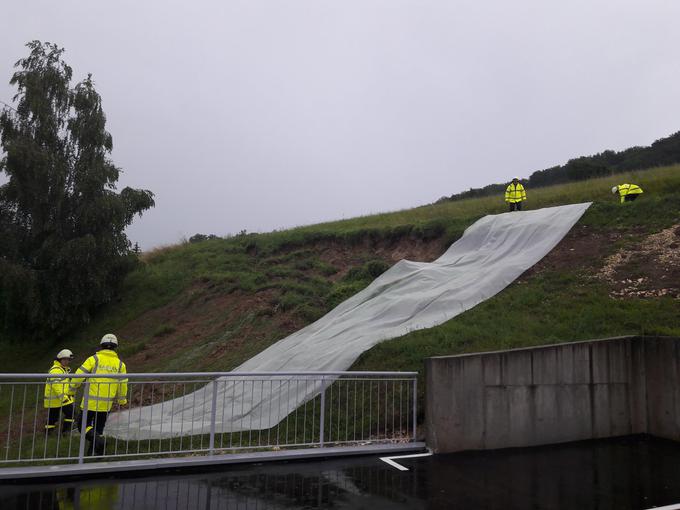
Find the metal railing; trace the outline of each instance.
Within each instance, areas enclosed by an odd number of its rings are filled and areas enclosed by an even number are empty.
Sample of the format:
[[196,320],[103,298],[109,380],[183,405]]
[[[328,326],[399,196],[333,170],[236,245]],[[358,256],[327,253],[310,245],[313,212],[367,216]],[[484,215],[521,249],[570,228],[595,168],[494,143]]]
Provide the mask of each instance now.
[[[69,413],[61,412],[54,427],[48,429],[48,409],[44,408],[44,389],[46,383],[73,378],[73,373],[66,376],[38,374],[0,374],[0,466],[33,464],[81,463],[97,460],[119,460],[165,456],[177,457],[300,448],[412,442],[416,438],[417,372],[316,372],[248,373],[215,373],[107,374],[104,380],[101,375],[77,374],[82,383],[74,399],[75,414],[73,423],[62,421]],[[127,405],[119,406],[121,384],[127,379]],[[82,412],[83,407],[91,411],[100,410],[96,415]],[[107,421],[102,432],[101,421]]]

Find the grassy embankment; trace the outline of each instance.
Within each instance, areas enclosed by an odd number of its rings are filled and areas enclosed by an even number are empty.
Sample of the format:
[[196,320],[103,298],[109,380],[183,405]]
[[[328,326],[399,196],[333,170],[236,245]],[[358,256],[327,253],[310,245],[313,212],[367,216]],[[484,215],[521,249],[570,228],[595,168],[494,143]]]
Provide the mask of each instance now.
[[[169,247],[147,255],[140,267],[126,278],[119,301],[103,309],[90,324],[68,342],[27,345],[6,340],[0,343],[0,352],[15,371],[45,371],[56,348],[67,345],[82,359],[92,351],[103,332],[116,331],[122,338],[121,354],[133,371],[229,370],[285,335],[309,323],[363,287],[388,266],[390,249],[414,246],[429,247],[430,256],[441,251],[480,216],[506,210],[497,198],[481,198],[421,207],[415,209],[275,232]],[[603,266],[605,256],[627,246],[644,243],[646,235],[680,223],[680,165],[620,176],[615,180],[638,182],[646,191],[641,201],[620,206],[608,192],[613,179],[600,179],[528,191],[530,209],[591,200],[595,202],[577,226],[587,243],[599,245],[590,258],[564,249],[558,261],[533,270],[498,295],[438,327],[415,332],[384,343],[365,353],[352,367],[357,370],[422,370],[424,357],[625,334],[657,334],[680,335],[680,302],[674,297],[612,299],[610,283],[593,277]],[[45,451],[43,438],[37,438],[30,451]],[[0,408],[8,407],[6,391],[0,398]],[[629,267],[631,273],[645,271],[645,267]],[[14,445],[28,453],[28,445]],[[31,414],[25,420],[38,423]]]
[[[122,333],[121,356],[135,360],[132,370],[229,370],[278,339],[316,319],[367,284],[392,262],[378,249],[401,243],[445,247],[461,235],[464,229],[484,214],[504,212],[505,206],[497,196],[446,203],[263,234],[253,234],[165,248],[146,255],[141,266],[126,278],[119,301],[100,311],[91,324],[65,342],[27,346],[5,340],[0,345],[0,353],[13,360],[12,371],[45,371],[55,348],[66,344],[82,357],[92,352],[100,335],[109,331]],[[615,300],[610,297],[607,283],[591,278],[603,260],[540,271],[470,311],[438,327],[416,332],[373,348],[356,363],[355,369],[421,369],[423,357],[614,335],[641,333],[680,334],[679,301],[669,298]],[[529,209],[585,201],[595,201],[580,223],[595,232],[634,232],[633,236],[623,236],[607,248],[609,252],[680,221],[680,166],[675,166],[533,190],[529,190]],[[642,199],[632,204],[619,205],[608,190],[613,182],[637,182],[646,190]],[[320,253],[344,252],[340,262]],[[190,316],[198,317],[201,324],[191,324]]]

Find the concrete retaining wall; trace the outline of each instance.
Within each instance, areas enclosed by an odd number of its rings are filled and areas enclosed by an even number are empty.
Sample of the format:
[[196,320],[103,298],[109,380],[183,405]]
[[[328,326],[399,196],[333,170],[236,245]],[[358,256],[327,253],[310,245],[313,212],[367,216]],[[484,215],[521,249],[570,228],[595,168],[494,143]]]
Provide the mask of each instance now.
[[475,449],[489,449],[529,446],[640,433],[647,433],[674,440],[680,440],[680,339],[655,337],[623,337],[609,339],[478,354],[430,358],[426,362],[426,421],[429,446],[439,453]]

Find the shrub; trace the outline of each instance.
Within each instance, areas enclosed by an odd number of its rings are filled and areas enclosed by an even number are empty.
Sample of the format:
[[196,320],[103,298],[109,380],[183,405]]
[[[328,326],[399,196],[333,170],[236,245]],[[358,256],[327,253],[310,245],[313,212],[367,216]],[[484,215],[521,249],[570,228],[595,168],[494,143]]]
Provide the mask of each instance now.
[[326,305],[329,310],[333,308],[350,297],[356,294],[365,288],[369,283],[365,280],[361,281],[345,282],[336,284],[326,298]]
[[389,269],[389,265],[381,259],[375,259],[367,262],[361,266],[357,266],[350,269],[343,279],[346,281],[369,281],[374,279]]
[[209,234],[207,235],[198,233],[196,234],[195,234],[189,238],[189,243],[196,243],[220,238],[220,237],[214,234]]
[[176,328],[170,325],[166,324],[164,324],[157,328],[154,332],[152,336],[152,337],[156,338],[168,335],[176,331]]
[[301,306],[306,302],[305,298],[301,295],[297,293],[293,292],[287,292],[280,297],[278,302],[279,308],[283,311],[287,311],[292,310]]
[[372,279],[376,278],[389,269],[390,266],[383,260],[378,259],[367,262],[364,266],[366,272]]

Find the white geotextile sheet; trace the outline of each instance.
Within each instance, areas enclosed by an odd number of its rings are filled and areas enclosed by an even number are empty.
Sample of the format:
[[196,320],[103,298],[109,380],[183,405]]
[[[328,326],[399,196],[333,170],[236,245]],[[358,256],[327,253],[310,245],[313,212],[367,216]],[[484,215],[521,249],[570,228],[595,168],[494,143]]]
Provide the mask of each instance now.
[[[317,321],[272,345],[237,368],[235,372],[347,371],[360,355],[378,343],[417,330],[439,325],[498,293],[547,254],[562,239],[588,208],[590,202],[542,209],[485,216],[476,222],[436,261],[429,263],[402,260],[376,279],[365,289],[342,303]],[[319,383],[289,385],[286,391],[280,391],[280,383],[256,384],[257,391],[250,392],[251,383],[221,380],[217,386],[216,432],[234,432],[242,430],[266,429],[274,426],[296,408],[319,393]],[[162,403],[111,414],[105,433],[121,439],[153,439],[210,433],[213,385],[208,385],[189,395]]]

